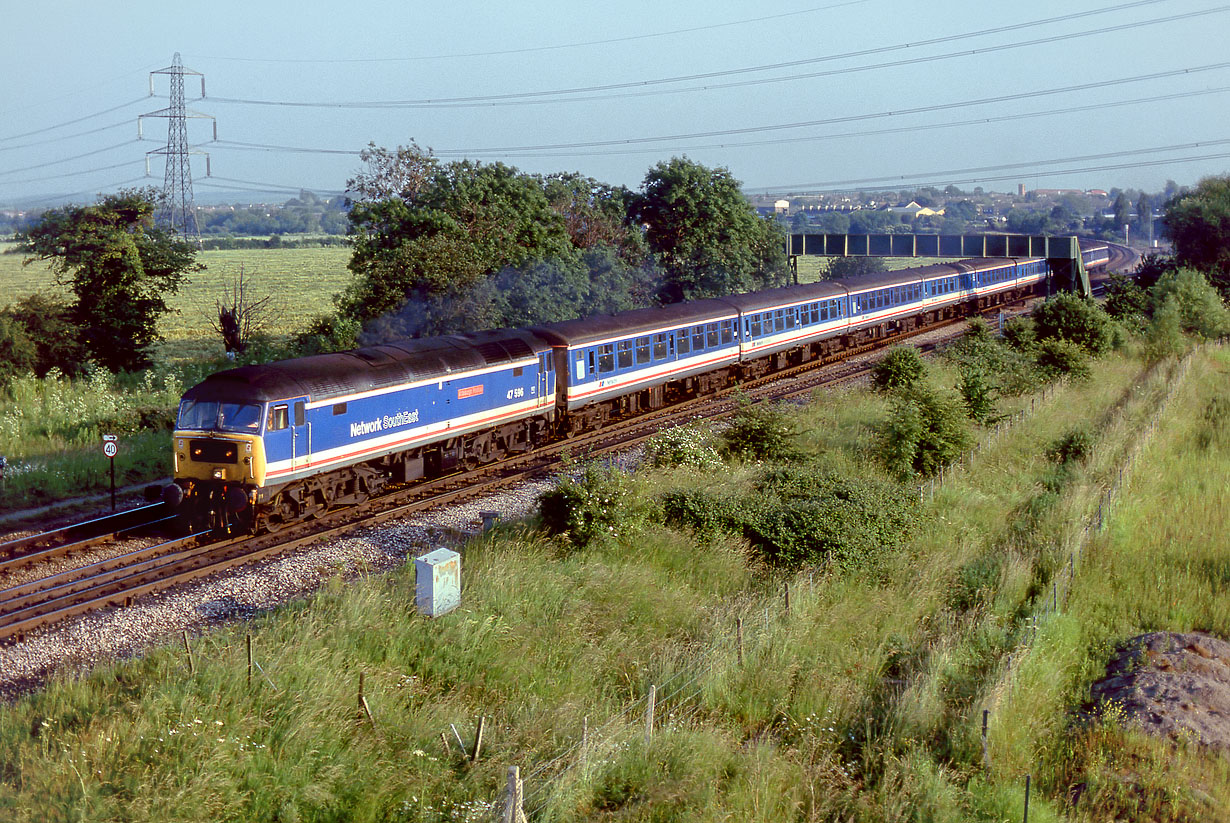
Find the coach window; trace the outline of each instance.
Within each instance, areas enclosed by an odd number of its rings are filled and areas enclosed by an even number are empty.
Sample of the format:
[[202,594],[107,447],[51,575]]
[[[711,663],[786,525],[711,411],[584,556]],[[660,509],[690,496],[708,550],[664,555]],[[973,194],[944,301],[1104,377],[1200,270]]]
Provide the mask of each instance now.
[[794,329],[796,325],[796,317],[798,310],[796,307],[787,308],[785,315],[786,319],[786,329]]
[[692,348],[699,351],[705,348],[705,337],[703,325],[698,325],[692,328]]
[[785,330],[785,310],[779,309],[774,312],[774,320],[775,330],[779,332]]
[[598,354],[598,369],[600,373],[608,373],[614,371],[614,348],[612,344],[604,344],[599,347]]
[[710,323],[706,325],[706,332],[707,346],[710,348],[715,348],[719,345],[720,337],[717,323]]
[[647,336],[636,338],[635,342],[636,346],[636,364],[648,363],[650,359],[650,338]]
[[653,360],[663,360],[667,358],[668,354],[667,334],[663,333],[654,335],[653,344]]
[[591,375],[595,373],[595,350],[591,347],[588,351],[588,371]]
[[677,330],[676,334],[677,350],[679,355],[685,355],[690,354],[691,348],[691,341],[688,328]]
[[736,321],[732,320],[727,320],[721,322],[721,340],[723,344],[729,344],[733,342],[734,338],[735,325]]
[[630,341],[620,341],[617,345],[617,358],[619,369],[627,368],[633,366],[632,345]]
[[753,338],[757,338],[761,336],[762,330],[761,316],[758,314],[751,317],[750,324],[749,335]]

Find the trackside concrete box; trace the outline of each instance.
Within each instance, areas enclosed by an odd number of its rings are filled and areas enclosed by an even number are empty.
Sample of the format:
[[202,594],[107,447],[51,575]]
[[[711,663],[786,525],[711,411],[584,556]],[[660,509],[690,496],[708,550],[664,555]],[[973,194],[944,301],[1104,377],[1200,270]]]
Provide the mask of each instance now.
[[415,559],[416,571],[416,606],[419,612],[427,616],[440,616],[457,608],[460,604],[461,578],[459,553],[447,549],[441,548]]

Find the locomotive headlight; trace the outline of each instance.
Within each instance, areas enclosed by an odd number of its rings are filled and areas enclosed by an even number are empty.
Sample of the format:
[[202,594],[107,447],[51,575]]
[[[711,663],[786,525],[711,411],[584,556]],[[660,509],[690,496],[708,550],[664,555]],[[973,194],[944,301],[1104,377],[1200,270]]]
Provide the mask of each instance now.
[[212,475],[214,479],[221,480],[225,478],[225,470],[222,468],[216,468],[212,470]]
[[249,457],[245,457],[243,460],[244,465],[251,465],[252,461],[253,460]]

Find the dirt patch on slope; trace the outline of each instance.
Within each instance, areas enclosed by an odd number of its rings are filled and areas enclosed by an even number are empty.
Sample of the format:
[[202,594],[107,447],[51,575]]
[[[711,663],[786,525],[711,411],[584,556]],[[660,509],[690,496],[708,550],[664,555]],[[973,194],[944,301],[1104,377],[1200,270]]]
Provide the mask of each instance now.
[[1119,648],[1107,667],[1106,676],[1092,686],[1092,703],[1096,708],[1112,702],[1124,715],[1126,721],[1134,723],[1149,734],[1180,740],[1192,741],[1230,756],[1230,643],[1207,634],[1156,632],[1135,637]]

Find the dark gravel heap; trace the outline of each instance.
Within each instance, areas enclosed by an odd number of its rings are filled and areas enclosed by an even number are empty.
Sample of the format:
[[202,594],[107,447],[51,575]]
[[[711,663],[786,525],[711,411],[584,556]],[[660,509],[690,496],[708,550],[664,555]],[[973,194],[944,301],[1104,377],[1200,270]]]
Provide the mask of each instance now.
[[1230,755],[1230,643],[1203,633],[1156,632],[1134,637],[1119,648],[1107,667],[1106,676],[1092,687],[1092,702],[1095,707],[1112,702],[1120,708],[1129,722],[1134,722],[1147,733],[1177,740],[1188,740]]

